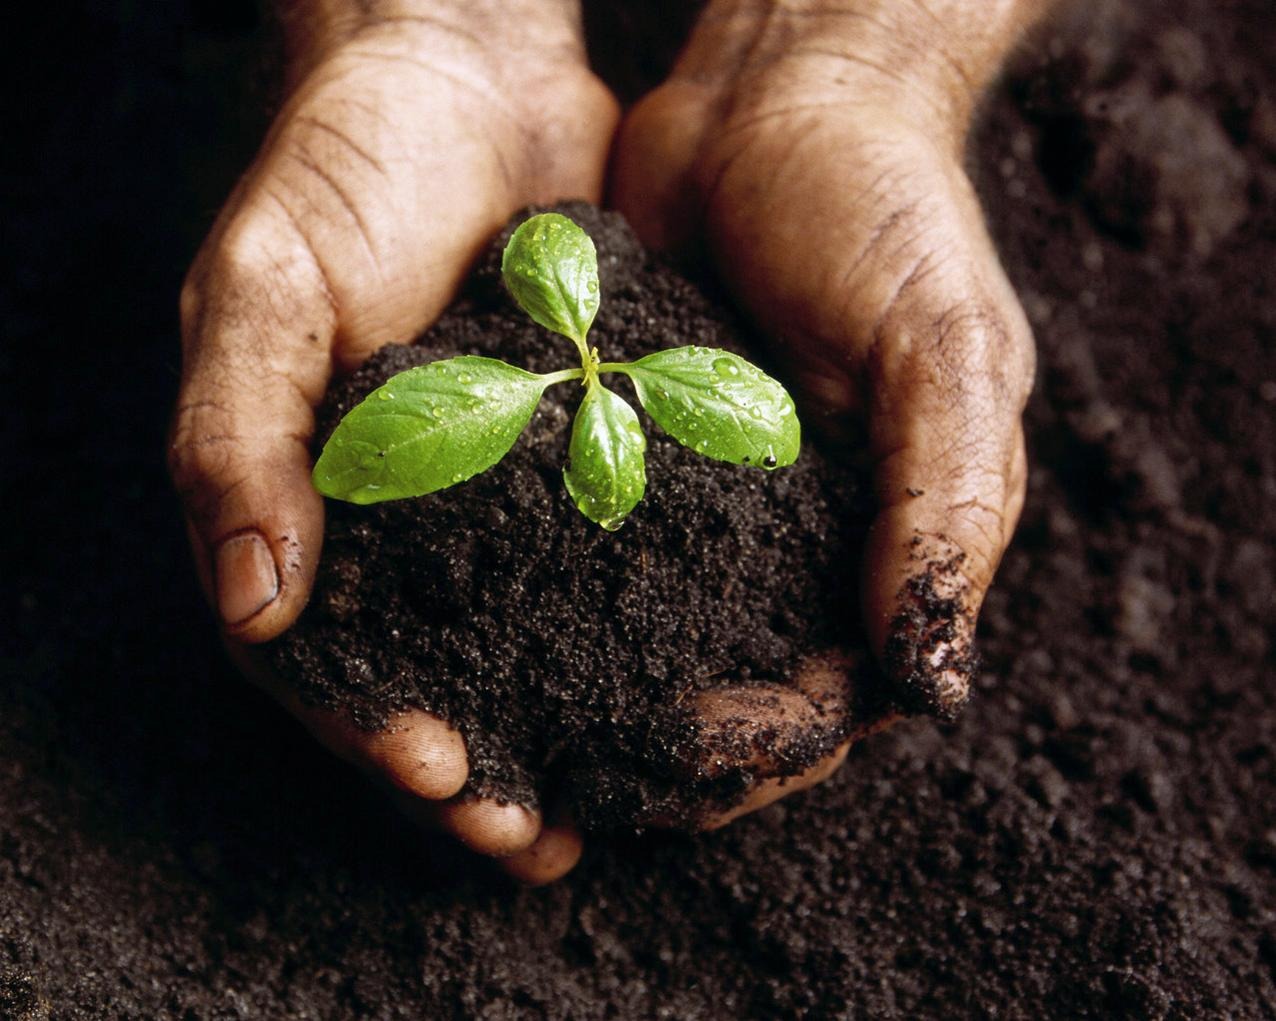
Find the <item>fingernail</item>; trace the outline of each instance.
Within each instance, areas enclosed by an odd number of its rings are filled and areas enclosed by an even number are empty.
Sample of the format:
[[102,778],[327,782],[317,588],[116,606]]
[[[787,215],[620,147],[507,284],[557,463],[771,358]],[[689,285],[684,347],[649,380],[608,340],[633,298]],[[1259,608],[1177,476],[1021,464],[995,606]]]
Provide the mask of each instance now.
[[218,609],[225,626],[232,627],[244,623],[275,600],[279,591],[279,579],[273,556],[263,536],[254,530],[229,537],[219,547],[216,554],[216,581]]

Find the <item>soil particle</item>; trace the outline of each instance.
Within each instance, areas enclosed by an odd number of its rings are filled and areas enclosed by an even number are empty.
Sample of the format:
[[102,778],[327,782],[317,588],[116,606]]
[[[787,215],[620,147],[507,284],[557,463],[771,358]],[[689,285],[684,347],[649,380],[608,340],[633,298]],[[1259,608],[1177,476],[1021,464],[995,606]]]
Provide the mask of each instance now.
[[943,537],[929,542],[918,535],[913,544],[919,569],[906,583],[900,598],[900,611],[893,620],[884,653],[886,671],[893,681],[890,690],[898,707],[908,712],[926,714],[950,722],[955,719],[969,696],[969,679],[979,672],[979,656],[972,639],[973,619],[964,599],[967,585],[961,571],[966,556]]
[[48,1005],[39,995],[35,976],[16,969],[0,969],[0,1017],[8,1021],[48,1021],[49,1015]]

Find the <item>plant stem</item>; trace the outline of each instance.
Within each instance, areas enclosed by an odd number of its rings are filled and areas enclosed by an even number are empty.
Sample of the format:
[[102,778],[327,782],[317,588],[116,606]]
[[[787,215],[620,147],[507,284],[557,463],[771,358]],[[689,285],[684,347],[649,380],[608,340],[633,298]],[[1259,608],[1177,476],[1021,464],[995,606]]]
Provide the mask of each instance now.
[[585,376],[585,370],[582,368],[571,368],[545,374],[540,374],[540,378],[544,381],[546,386],[554,385],[558,383],[581,379]]
[[605,372],[628,374],[631,363],[618,363],[609,362],[597,364],[596,371],[600,373]]

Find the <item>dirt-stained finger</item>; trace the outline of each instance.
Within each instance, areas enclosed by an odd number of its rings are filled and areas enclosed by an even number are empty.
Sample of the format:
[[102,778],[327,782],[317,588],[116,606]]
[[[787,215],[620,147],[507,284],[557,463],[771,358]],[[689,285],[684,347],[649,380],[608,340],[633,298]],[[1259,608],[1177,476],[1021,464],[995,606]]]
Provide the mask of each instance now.
[[275,675],[254,648],[228,640],[226,646],[228,655],[244,675],[268,693],[309,731],[326,749],[375,779],[413,798],[435,801],[453,797],[462,789],[468,776],[468,762],[463,739],[459,732],[437,717],[418,709],[396,714],[385,729],[372,732],[356,725],[344,711],[332,711],[306,704],[294,690]]
[[568,823],[546,824],[534,842],[524,849],[497,861],[498,867],[517,881],[531,886],[542,885],[559,879],[577,865],[583,852],[583,840],[578,830]]
[[513,804],[502,804],[494,800],[471,798],[463,795],[433,807],[439,826],[471,850],[481,855],[504,858],[530,848],[542,832],[542,821],[538,812]]
[[831,754],[807,769],[793,776],[768,778],[759,781],[741,803],[723,812],[711,813],[704,817],[699,828],[705,830],[718,829],[743,816],[759,810],[791,794],[806,790],[826,780],[842,766],[852,742],[848,740]]

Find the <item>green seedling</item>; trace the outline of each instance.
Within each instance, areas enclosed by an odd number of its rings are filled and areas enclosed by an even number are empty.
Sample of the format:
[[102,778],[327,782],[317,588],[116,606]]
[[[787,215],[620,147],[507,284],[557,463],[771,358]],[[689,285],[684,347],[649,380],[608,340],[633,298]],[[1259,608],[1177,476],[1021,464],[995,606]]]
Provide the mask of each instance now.
[[345,415],[326,444],[313,471],[313,483],[321,494],[359,504],[421,496],[461,482],[495,465],[509,450],[530,421],[547,386],[579,380],[585,391],[574,421],[564,481],[582,514],[609,530],[616,530],[645,493],[645,436],[633,407],[599,380],[603,374],[622,374],[630,378],[641,404],[655,422],[678,442],[708,457],[768,469],[790,465],[799,454],[800,428],[791,397],[779,383],[743,358],[724,350],[690,346],[659,351],[632,362],[602,362],[586,341],[600,304],[597,259],[592,239],[576,224],[559,213],[533,216],[517,228],[503,253],[503,280],[518,304],[536,323],[575,342],[581,366],[538,375],[489,357],[464,356],[441,360],[397,374]]

